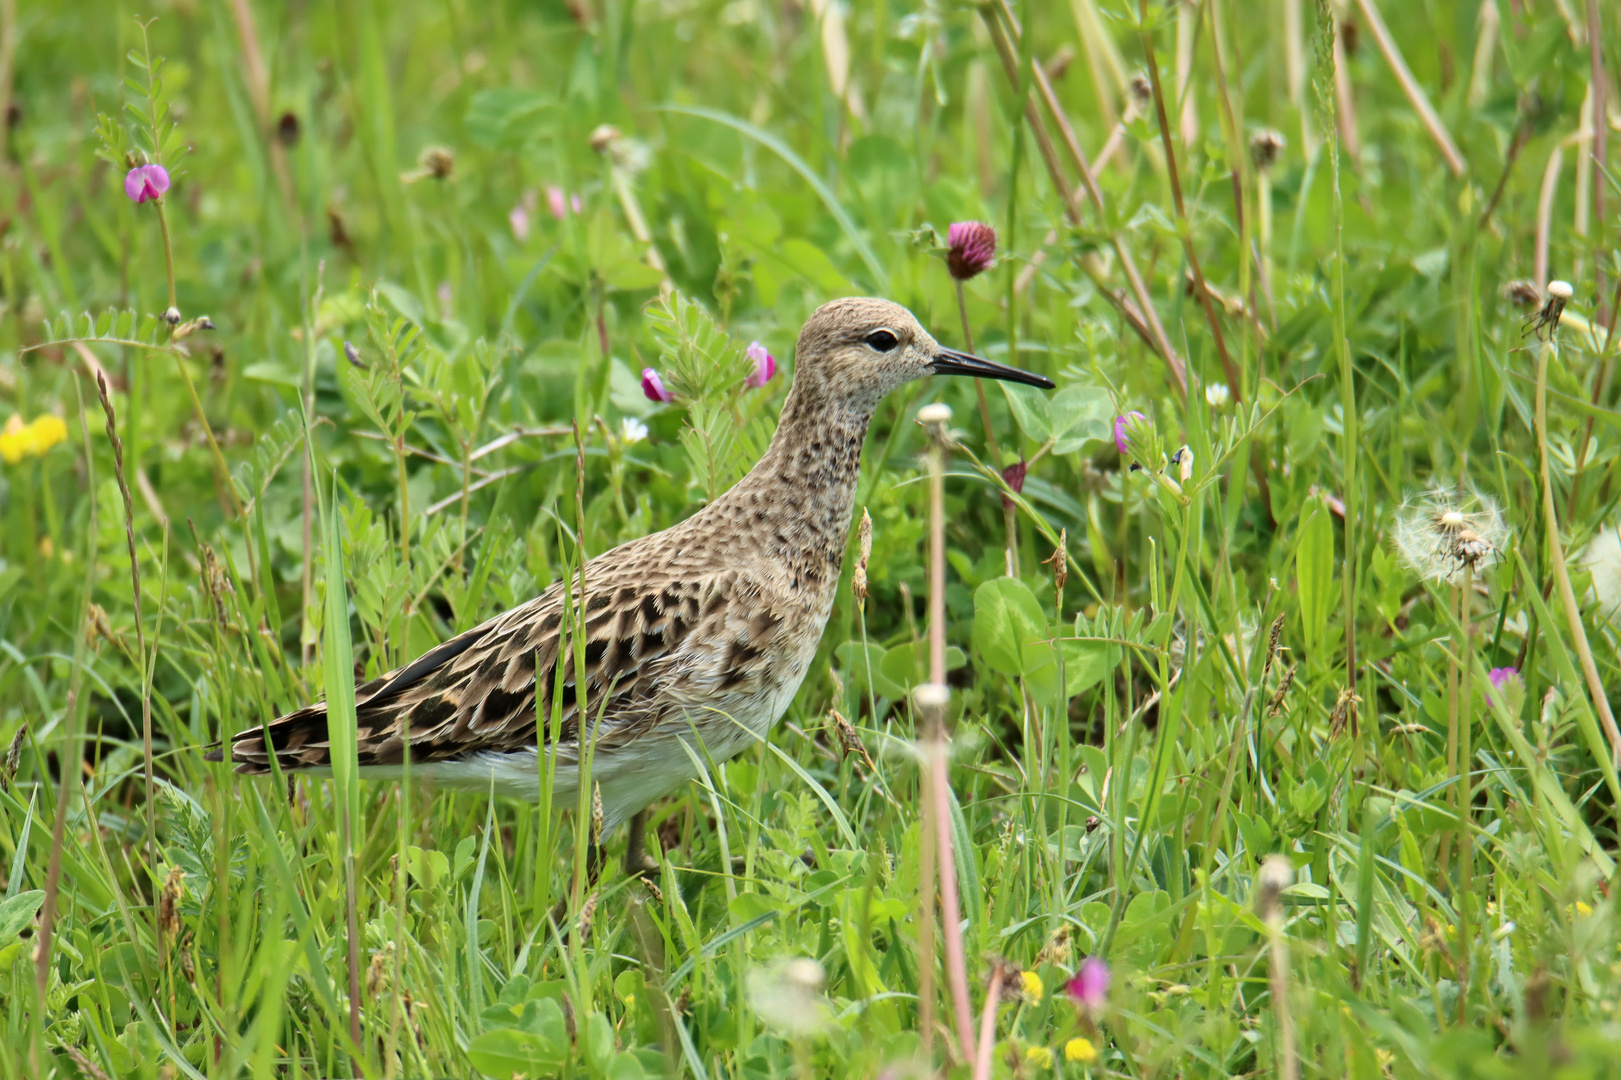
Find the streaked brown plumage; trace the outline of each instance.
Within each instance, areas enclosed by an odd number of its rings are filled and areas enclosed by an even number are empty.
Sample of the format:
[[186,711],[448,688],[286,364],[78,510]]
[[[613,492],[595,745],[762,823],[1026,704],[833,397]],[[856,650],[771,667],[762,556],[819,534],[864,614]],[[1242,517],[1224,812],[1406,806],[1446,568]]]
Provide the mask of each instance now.
[[[714,760],[724,760],[764,736],[788,705],[805,675],[830,613],[843,559],[863,441],[874,410],[889,390],[931,373],[971,374],[1052,386],[1043,378],[941,348],[904,308],[884,300],[855,298],[831,302],[813,313],[798,338],[795,380],[767,453],[739,483],[695,515],[665,531],[626,543],[587,562],[584,579],[588,716],[599,717],[591,775],[602,792],[604,828],[610,829],[695,773],[687,747],[695,733]],[[357,688],[358,747],[362,775],[396,775],[408,748],[412,772],[459,785],[536,796],[541,782],[537,747],[537,669],[541,742],[557,754],[555,798],[565,805],[576,787],[582,739],[563,582],[540,596]],[[230,755],[240,773],[267,773],[272,753],[285,771],[330,766],[325,706],[317,703],[235,736]],[[553,693],[562,705],[556,745],[551,743]]]

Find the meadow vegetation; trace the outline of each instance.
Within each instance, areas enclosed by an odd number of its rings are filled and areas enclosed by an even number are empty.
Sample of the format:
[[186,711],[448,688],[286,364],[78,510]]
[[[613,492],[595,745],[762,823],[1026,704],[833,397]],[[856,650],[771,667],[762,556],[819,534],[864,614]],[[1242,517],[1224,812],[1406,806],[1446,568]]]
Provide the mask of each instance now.
[[[1621,1058],[1621,923],[1615,894],[1621,743],[1605,688],[1621,685],[1621,412],[1616,411],[1621,9],[1598,0],[983,0],[409,0],[328,4],[0,2],[0,749],[0,1078],[597,1077],[1581,1077],[1613,1075]],[[869,435],[839,597],[813,669],[772,737],[655,805],[648,877],[581,882],[589,811],[354,778],[353,739],[334,731],[335,776],[241,778],[203,753],[229,735],[369,678],[534,595],[590,555],[682,520],[737,480],[770,440],[805,315],[830,297],[881,294],[909,306],[943,343],[1051,376],[1057,391],[926,379],[885,402]],[[965,279],[946,249],[968,220],[995,226],[995,262]],[[944,744],[920,723],[932,631],[945,635]],[[943,479],[944,593],[930,583],[931,446]],[[917,423],[920,405],[950,405],[949,432]]]

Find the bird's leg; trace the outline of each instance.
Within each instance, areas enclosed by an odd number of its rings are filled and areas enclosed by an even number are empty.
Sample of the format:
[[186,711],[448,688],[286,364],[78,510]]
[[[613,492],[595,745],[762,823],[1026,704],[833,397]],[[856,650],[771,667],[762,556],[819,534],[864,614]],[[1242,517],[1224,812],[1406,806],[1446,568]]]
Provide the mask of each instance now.
[[627,826],[627,847],[624,859],[624,870],[627,877],[647,876],[657,869],[657,862],[646,854],[645,839],[648,810],[644,809],[635,813],[630,819]]

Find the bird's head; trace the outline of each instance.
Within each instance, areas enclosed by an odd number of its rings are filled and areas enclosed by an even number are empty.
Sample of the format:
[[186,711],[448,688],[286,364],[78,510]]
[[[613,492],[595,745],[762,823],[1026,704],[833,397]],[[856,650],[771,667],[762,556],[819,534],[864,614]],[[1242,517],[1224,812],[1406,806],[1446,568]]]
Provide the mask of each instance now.
[[965,375],[1003,380],[1049,389],[1056,385],[1048,378],[941,346],[906,308],[890,301],[873,298],[845,298],[827,303],[812,313],[799,335],[795,363],[795,389],[819,399],[839,401],[858,410],[872,411],[887,393],[906,383],[933,374]]

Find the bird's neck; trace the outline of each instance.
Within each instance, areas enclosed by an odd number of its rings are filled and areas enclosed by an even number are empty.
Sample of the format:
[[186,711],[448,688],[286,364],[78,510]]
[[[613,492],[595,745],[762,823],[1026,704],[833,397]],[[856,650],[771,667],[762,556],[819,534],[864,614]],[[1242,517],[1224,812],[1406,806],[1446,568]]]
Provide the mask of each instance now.
[[798,588],[831,589],[839,577],[859,474],[860,454],[874,410],[868,403],[828,400],[798,385],[790,392],[770,447],[750,472],[711,508],[752,532],[762,546],[785,564]]

